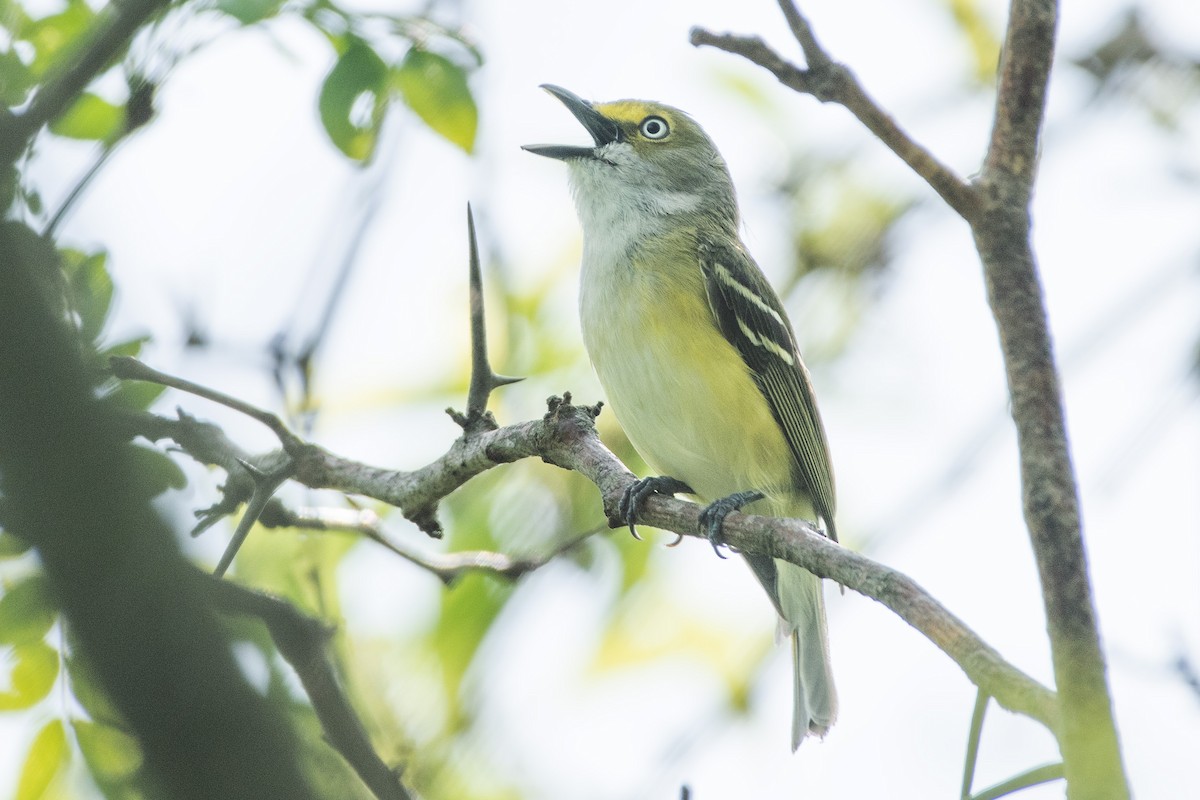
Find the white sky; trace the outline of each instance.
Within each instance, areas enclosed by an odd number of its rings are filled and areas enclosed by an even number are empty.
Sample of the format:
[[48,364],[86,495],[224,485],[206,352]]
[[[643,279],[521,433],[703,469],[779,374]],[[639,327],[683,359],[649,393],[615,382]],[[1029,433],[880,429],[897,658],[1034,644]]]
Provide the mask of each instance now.
[[[733,57],[686,44],[690,25],[761,34],[790,56],[796,54],[775,3],[470,3],[464,13],[489,60],[471,83],[482,105],[478,155],[471,161],[400,113],[389,130],[380,166],[365,176],[338,156],[319,128],[314,99],[331,54],[315,33],[295,22],[231,33],[179,67],[160,97],[160,118],[116,157],[64,229],[66,239],[109,246],[119,293],[119,331],[154,331],[150,362],[269,406],[275,398],[257,366],[246,362],[286,320],[320,305],[304,289],[315,266],[340,256],[365,186],[381,175],[389,187],[320,367],[320,442],[345,455],[395,467],[414,467],[443,451],[455,432],[439,408],[422,404],[394,414],[385,405],[458,368],[466,354],[464,205],[474,202],[485,246],[503,252],[514,283],[533,286],[578,256],[579,233],[561,165],[521,152],[524,142],[585,142],[586,134],[537,84],[558,83],[590,99],[644,96],[685,108],[704,124],[727,156],[743,201],[747,242],[769,275],[778,276],[785,245],[766,191],[793,139],[818,152],[855,154],[857,175],[910,192],[916,180],[841,109],[792,94]],[[1195,108],[1172,140],[1125,104],[1078,117],[1090,99],[1088,83],[1064,64],[1055,77],[1035,215],[1036,241],[1064,382],[1095,586],[1127,763],[1139,798],[1176,798],[1198,791],[1191,760],[1200,741],[1200,699],[1175,680],[1169,665],[1183,651],[1199,661],[1200,424],[1195,378],[1184,375],[1199,333],[1200,192],[1177,173],[1200,174]],[[482,716],[497,773],[523,785],[527,798],[670,798],[685,781],[697,797],[956,797],[974,690],[950,661],[880,606],[855,594],[829,596],[834,665],[842,701],[841,719],[826,741],[788,754],[789,664],[782,648],[755,688],[753,714],[732,730],[719,724],[713,675],[690,660],[596,678],[585,673],[605,604],[597,581],[564,564],[530,577],[486,647]],[[1019,667],[1048,684],[1051,674],[1033,562],[1020,516],[1015,453],[996,338],[967,228],[933,200],[904,222],[893,280],[839,362],[815,370],[838,473],[840,529],[850,547],[871,539],[870,555],[910,574]],[[992,109],[960,89],[967,62],[939,2],[804,2],[819,38],[911,132],[964,175],[979,164]],[[650,635],[669,636],[672,621],[708,616],[736,647],[770,633],[772,616],[749,572],[693,541],[656,559],[668,565],[642,615]],[[365,630],[414,629],[437,602],[437,581],[364,549],[351,562],[345,601],[349,623]],[[977,789],[1055,757],[1053,742],[1037,725],[993,708],[984,735]],[[594,378],[581,369],[559,382],[514,386],[498,405],[502,423],[540,415],[543,397],[569,389],[585,401],[601,396]],[[1061,56],[1078,54],[1115,22],[1121,3],[1067,4],[1061,27]],[[182,303],[194,303],[221,340],[242,349],[197,358],[180,354],[176,319]],[[1200,41],[1200,18],[1187,0],[1142,3],[1159,30],[1182,47]],[[50,207],[87,163],[87,148],[62,148],[38,166]],[[755,82],[778,108],[775,126],[720,85],[730,73]],[[790,310],[803,343],[820,337],[821,298],[796,298]],[[224,420],[253,448],[272,444],[263,432],[189,399],[171,398],[199,414]],[[577,344],[572,279],[563,283],[562,339]],[[946,492],[937,483],[968,442],[981,443]],[[0,749],[0,774],[7,774],[24,747]],[[1061,784],[1022,794],[1025,798],[1062,797]],[[493,337],[493,357],[504,372],[504,343]],[[186,503],[210,503],[202,485]]]

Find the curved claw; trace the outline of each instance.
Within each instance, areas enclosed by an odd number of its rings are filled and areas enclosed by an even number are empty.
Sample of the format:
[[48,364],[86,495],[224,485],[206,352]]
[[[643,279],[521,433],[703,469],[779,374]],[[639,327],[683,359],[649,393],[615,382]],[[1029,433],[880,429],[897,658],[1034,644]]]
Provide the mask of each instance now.
[[724,545],[722,538],[722,530],[725,518],[731,513],[766,496],[761,492],[752,490],[738,493],[716,500],[701,511],[699,519],[701,531],[709,541],[718,557],[725,559],[725,555],[721,553],[720,547]]
[[691,487],[677,479],[664,476],[658,476],[638,480],[628,486],[623,494],[619,506],[619,512],[628,525],[631,533],[636,539],[642,540],[635,527],[635,522],[641,507],[647,498],[654,494],[661,494],[671,496],[677,493],[693,493]]

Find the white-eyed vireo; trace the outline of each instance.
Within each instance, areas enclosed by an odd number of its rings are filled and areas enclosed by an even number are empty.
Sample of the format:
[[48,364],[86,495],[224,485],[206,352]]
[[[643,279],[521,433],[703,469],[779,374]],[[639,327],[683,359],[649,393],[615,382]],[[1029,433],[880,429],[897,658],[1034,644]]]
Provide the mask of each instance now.
[[[580,305],[584,343],[616,416],[637,450],[663,477],[640,481],[625,500],[631,526],[640,500],[651,492],[689,492],[711,504],[702,517],[715,547],[724,515],[739,507],[753,513],[821,521],[834,539],[834,484],[826,439],[811,384],[782,304],[740,240],[738,210],[728,167],[708,136],[692,118],[675,108],[643,100],[592,104],[557,86],[544,86],[582,123],[594,140],[594,146],[534,145],[524,149],[566,162],[584,235]],[[825,612],[820,579],[803,569],[766,556],[744,555],[781,616],[781,633],[790,634],[794,659],[793,750],[809,734],[824,735],[835,720],[837,703],[829,661]]]

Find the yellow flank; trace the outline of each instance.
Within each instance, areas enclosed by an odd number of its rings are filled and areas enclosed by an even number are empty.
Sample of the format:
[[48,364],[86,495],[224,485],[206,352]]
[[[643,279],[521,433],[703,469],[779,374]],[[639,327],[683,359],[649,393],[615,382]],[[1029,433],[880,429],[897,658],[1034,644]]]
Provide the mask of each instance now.
[[[635,447],[659,474],[674,476],[690,484],[701,498],[708,501],[753,488],[769,495],[760,513],[813,513],[806,502],[799,505],[792,482],[792,456],[778,425],[740,355],[717,329],[708,303],[695,251],[694,230],[679,230],[649,241],[629,265],[608,267],[622,273],[599,282],[609,289],[604,302],[589,302],[590,276],[585,276],[582,307],[587,348],[616,415]],[[669,265],[688,265],[692,268],[673,274]],[[639,331],[636,347],[631,348],[629,331]],[[679,250],[691,250],[683,259]]]

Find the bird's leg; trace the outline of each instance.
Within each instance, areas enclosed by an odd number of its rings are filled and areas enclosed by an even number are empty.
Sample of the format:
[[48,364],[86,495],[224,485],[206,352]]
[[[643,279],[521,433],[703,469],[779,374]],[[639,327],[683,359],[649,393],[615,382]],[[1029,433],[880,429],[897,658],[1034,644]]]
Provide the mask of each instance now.
[[664,476],[659,476],[636,480],[626,489],[619,504],[619,512],[628,525],[631,533],[637,539],[641,539],[635,528],[635,522],[642,504],[650,495],[657,494],[672,496],[678,493],[693,493],[693,489],[687,484],[677,479]]
[[765,496],[761,491],[751,490],[736,493],[715,501],[703,509],[700,514],[700,529],[706,536],[719,557],[726,558],[719,549],[722,544],[722,529],[725,518],[731,513],[753,502],[763,499]]

